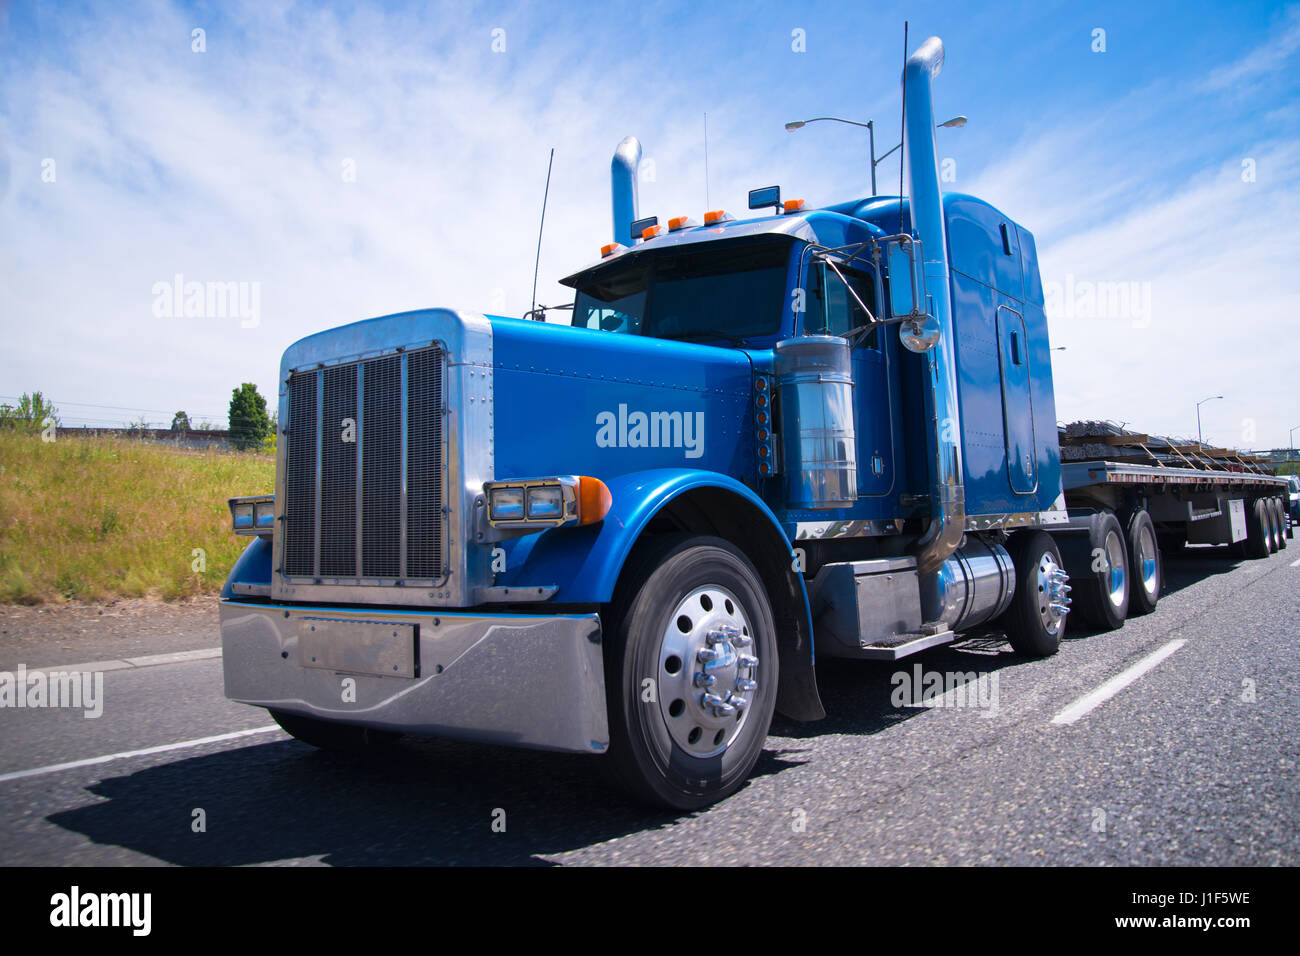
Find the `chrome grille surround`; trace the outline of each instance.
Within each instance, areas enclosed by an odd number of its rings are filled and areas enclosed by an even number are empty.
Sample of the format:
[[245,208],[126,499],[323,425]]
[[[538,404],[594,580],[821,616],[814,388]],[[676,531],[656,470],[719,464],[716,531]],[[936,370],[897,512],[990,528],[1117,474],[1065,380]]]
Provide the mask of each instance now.
[[[483,316],[438,308],[368,320],[313,335],[289,347],[281,363],[279,435],[272,596],[280,600],[411,606],[472,607],[476,588],[490,584],[489,549],[470,545],[476,498],[492,475],[492,324]],[[352,426],[353,441],[342,440],[343,429]]]

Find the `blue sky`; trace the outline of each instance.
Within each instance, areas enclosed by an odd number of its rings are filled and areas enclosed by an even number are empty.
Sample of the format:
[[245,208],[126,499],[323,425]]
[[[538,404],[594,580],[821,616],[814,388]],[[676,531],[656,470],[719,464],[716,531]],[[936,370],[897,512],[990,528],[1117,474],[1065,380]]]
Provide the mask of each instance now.
[[[273,397],[280,352],[301,335],[363,317],[435,304],[515,315],[527,309],[547,151],[556,149],[538,300],[556,304],[569,296],[554,280],[594,259],[609,235],[608,159],[622,136],[637,134],[654,171],[641,185],[642,214],[702,216],[705,206],[703,115],[709,113],[709,204],[743,214],[747,189],[775,182],[815,206],[865,194],[869,180],[865,135],[849,127],[823,123],[787,134],[784,122],[820,114],[877,120],[879,153],[897,142],[903,20],[910,20],[912,49],[931,33],[944,38],[948,59],[935,87],[938,118],[967,114],[967,127],[938,132],[954,188],[990,199],[1037,235],[1045,282],[1068,291],[1103,282],[1132,286],[1135,306],[1110,315],[1067,304],[1051,317],[1059,418],[1112,418],[1157,433],[1195,434],[1195,401],[1223,393],[1203,409],[1208,439],[1241,447],[1283,446],[1300,413],[1292,378],[1300,223],[1300,5],[1156,3],[1152,4],[570,3],[327,6],[293,3],[0,5],[0,396],[39,388],[60,403],[65,423],[144,417],[164,427],[178,408],[222,422],[232,387],[247,379]],[[258,318],[159,315],[157,286],[176,277],[257,289]],[[896,191],[898,166],[892,158],[880,168],[881,192]],[[205,50],[195,53],[192,30],[203,29]]]

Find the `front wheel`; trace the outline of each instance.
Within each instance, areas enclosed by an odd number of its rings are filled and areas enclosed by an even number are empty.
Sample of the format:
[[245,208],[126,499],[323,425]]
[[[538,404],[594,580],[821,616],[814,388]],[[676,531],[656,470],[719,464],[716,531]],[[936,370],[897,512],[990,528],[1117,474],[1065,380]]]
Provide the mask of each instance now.
[[778,678],[775,623],[766,590],[752,563],[730,543],[719,538],[674,536],[650,540],[633,560],[615,603],[612,640],[606,642],[612,766],[624,785],[644,801],[682,810],[698,809],[734,793],[748,777],[762,751],[774,710]]

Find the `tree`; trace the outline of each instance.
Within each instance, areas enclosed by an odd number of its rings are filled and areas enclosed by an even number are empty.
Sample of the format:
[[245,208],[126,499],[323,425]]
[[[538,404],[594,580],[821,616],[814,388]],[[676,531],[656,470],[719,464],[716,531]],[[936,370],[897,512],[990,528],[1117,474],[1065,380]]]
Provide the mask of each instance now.
[[186,412],[182,410],[175,413],[171,425],[171,431],[189,431],[193,429],[189,418]]
[[261,448],[264,439],[271,433],[271,422],[267,412],[266,402],[253,383],[244,383],[233,391],[228,413],[231,444],[238,450],[251,450]]
[[44,399],[41,392],[23,393],[16,407],[6,404],[0,405],[0,427],[7,427],[33,433],[38,432],[50,425],[58,426],[60,422],[57,415],[57,409],[49,402]]

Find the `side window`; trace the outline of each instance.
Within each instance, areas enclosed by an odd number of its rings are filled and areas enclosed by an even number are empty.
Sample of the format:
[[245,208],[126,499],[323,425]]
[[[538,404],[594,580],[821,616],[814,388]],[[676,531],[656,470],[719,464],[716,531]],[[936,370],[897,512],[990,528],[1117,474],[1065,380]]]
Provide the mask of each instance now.
[[[869,323],[870,319],[838,275],[828,267],[821,265],[815,273],[814,292],[808,305],[805,322],[805,331],[810,334],[844,335],[853,330]],[[841,269],[859,298],[875,313],[874,284],[870,276],[863,273]],[[856,347],[878,348],[878,328],[857,337]]]

